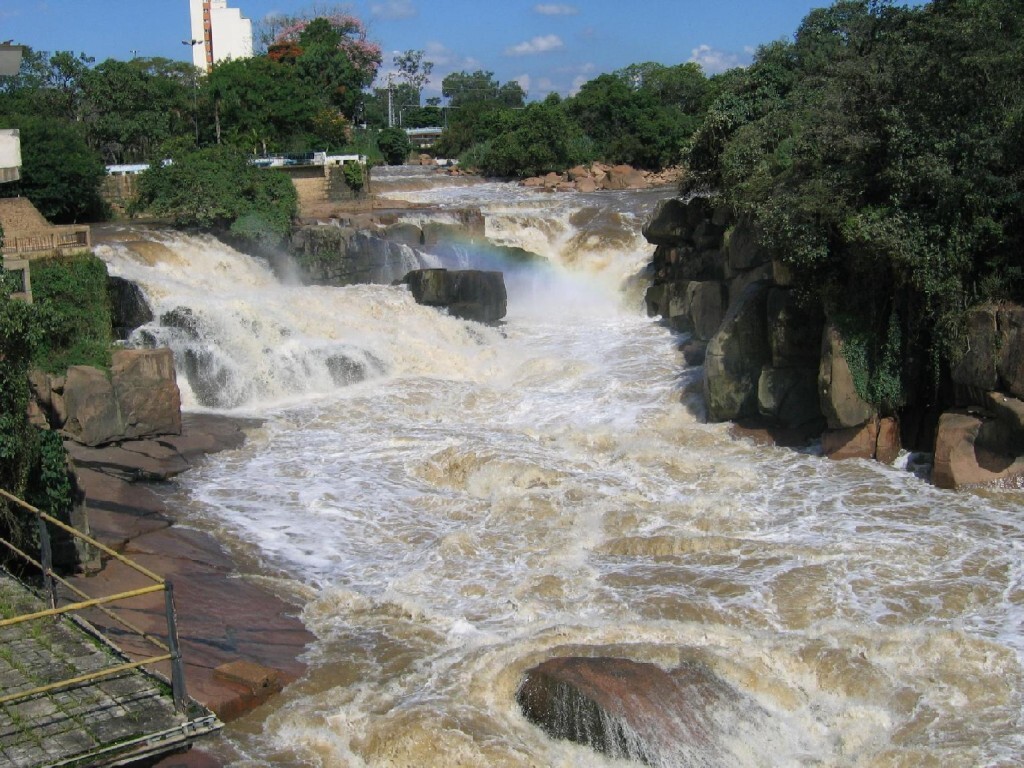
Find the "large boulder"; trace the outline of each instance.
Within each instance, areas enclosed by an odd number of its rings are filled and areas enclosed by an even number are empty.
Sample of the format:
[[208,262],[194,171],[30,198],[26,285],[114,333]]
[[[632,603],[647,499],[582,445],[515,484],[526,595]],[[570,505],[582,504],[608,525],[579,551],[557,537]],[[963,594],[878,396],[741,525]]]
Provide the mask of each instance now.
[[649,317],[661,316],[674,330],[691,333],[697,340],[708,341],[718,331],[726,311],[726,289],[724,284],[718,281],[698,281],[683,280],[675,282],[653,285],[646,291],[645,300]]
[[180,393],[177,386],[172,353],[168,348],[149,350],[114,350],[110,375],[89,366],[73,366],[69,368],[63,386],[63,397],[66,416],[62,430],[70,437],[83,444],[93,446],[129,439],[168,434],[181,434]]
[[95,446],[117,439],[121,434],[123,427],[112,382],[103,371],[89,366],[76,365],[68,368],[65,381],[64,394],[67,417],[64,426],[64,432],[77,441],[87,445]]
[[742,217],[729,233],[727,250],[729,267],[736,271],[744,271],[768,263],[770,259],[767,253],[759,244],[758,233],[754,224],[748,218]]
[[653,214],[643,227],[642,234],[648,242],[654,245],[661,245],[672,246],[681,244],[687,241],[690,229],[686,214],[686,203],[678,198],[668,198],[659,202]]
[[176,375],[172,351],[167,348],[148,350],[122,349],[113,351],[111,377],[123,425],[123,433],[126,438],[134,439],[149,436],[181,433],[180,393],[176,381]]
[[751,733],[766,724],[766,711],[721,679],[704,663],[690,660],[667,672],[656,665],[617,658],[564,657],[551,659],[526,672],[516,697],[525,716],[553,737],[581,743],[613,758],[641,761],[650,765],[687,765],[722,766],[735,764],[740,756],[733,751],[721,725],[731,722],[746,722]]
[[823,324],[823,319],[819,314],[806,310],[799,305],[792,291],[785,288],[774,287],[769,293],[767,307],[772,363],[775,368],[818,368],[821,355],[821,343]]
[[[296,231],[292,237],[290,250],[305,282],[315,284],[343,286],[353,284],[376,283],[391,284],[412,269],[422,265],[416,250],[408,244],[387,239],[382,233],[341,226],[307,226]],[[421,239],[423,235],[417,230],[399,227],[393,232],[397,240]]]
[[1016,305],[974,307],[966,313],[966,326],[965,353],[951,372],[952,378],[958,389],[957,400],[962,405],[982,405],[986,392],[996,390],[1008,393],[1017,398],[1024,398],[1024,307]]
[[465,319],[488,323],[496,322],[505,316],[507,309],[507,294],[502,273],[496,271],[431,269],[412,270],[400,281],[408,286],[417,302],[424,305],[447,309],[451,315]]
[[771,287],[770,283],[761,281],[749,285],[730,308],[717,331],[708,344],[704,368],[704,389],[709,418],[713,421],[726,421],[758,414],[757,395],[762,368],[770,362],[771,353],[767,335],[767,297]]
[[806,428],[809,433],[819,430],[824,421],[818,405],[817,394],[817,373],[814,369],[804,368],[774,368],[766,365],[762,370],[758,383],[758,412],[772,423],[788,428]]
[[650,185],[646,178],[642,172],[628,165],[617,165],[608,170],[608,174],[603,185],[605,189],[612,190],[632,190],[647,189]]
[[858,395],[851,370],[843,351],[842,339],[837,329],[828,325],[823,334],[821,348],[821,358],[819,372],[819,398],[820,406],[830,429],[837,430],[862,426],[875,417],[875,409]]
[[959,391],[957,399],[964,405],[976,402],[982,392],[999,389],[999,378],[997,370],[998,352],[998,329],[996,308],[992,307],[978,307],[968,311],[965,317],[966,335],[965,344],[966,350],[961,358],[951,371],[951,376]]
[[938,487],[951,489],[983,485],[998,485],[1018,487],[1024,482],[1024,461],[1021,438],[1006,422],[963,411],[950,411],[941,416],[936,436],[932,481]]

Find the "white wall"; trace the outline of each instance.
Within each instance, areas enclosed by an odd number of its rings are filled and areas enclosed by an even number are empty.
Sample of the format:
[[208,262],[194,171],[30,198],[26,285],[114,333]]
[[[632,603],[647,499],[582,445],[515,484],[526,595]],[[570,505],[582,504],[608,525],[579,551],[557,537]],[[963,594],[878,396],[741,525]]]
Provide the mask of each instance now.
[[20,177],[20,168],[22,164],[20,149],[20,138],[18,129],[0,129],[0,182],[17,181]]

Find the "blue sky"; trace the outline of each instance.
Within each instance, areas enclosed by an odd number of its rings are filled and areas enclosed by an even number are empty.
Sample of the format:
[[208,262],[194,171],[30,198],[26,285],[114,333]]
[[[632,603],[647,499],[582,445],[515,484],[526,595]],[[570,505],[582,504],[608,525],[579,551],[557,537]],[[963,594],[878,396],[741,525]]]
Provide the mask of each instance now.
[[[481,69],[493,72],[498,81],[518,80],[532,99],[540,99],[552,91],[571,95],[584,81],[638,62],[653,61],[668,65],[697,60],[709,74],[749,61],[756,45],[791,36],[810,8],[830,4],[825,0],[572,0],[561,2],[518,0],[360,0],[341,4],[315,3],[317,7],[343,7],[368,23],[370,38],[382,45],[385,72],[395,52],[421,48],[435,65],[433,82],[424,95],[439,95],[440,81],[448,72]],[[0,38],[45,51],[72,50],[94,56],[97,61],[155,55],[188,61],[190,53],[180,41],[189,38],[188,0],[3,0],[0,10]],[[314,7],[312,0],[229,0],[256,24],[268,14],[308,11]]]

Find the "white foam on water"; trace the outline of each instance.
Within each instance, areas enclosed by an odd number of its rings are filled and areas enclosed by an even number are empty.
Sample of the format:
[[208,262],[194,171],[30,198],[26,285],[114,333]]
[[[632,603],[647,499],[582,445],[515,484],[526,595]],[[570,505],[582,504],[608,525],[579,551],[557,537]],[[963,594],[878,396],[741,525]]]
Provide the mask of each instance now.
[[[901,466],[829,461],[817,455],[733,441],[723,425],[702,425],[679,399],[681,359],[668,332],[622,303],[614,285],[643,255],[627,249],[611,271],[586,258],[557,258],[539,276],[538,301],[510,302],[510,317],[500,330],[460,321],[414,304],[404,290],[381,286],[299,289],[278,286],[257,263],[166,236],[185,266],[143,267],[115,248],[103,252],[114,270],[140,281],[159,307],[191,306],[198,313],[223,300],[243,319],[237,328],[289,328],[287,338],[311,348],[337,342],[380,361],[380,371],[353,384],[312,384],[298,403],[271,387],[245,402],[269,420],[241,449],[218,455],[180,479],[177,499],[195,524],[210,525],[313,594],[302,614],[317,639],[309,652],[310,678],[281,694],[260,728],[230,736],[238,765],[623,765],[580,746],[550,739],[521,715],[513,696],[526,669],[555,655],[613,655],[672,667],[693,653],[757,707],[722,715],[717,755],[684,750],[694,765],[766,765],[1009,764],[1022,753],[1024,521],[1019,492],[955,493],[935,489]],[[254,345],[217,341],[245,352],[239,367],[259,371],[266,337]],[[201,273],[217,268],[227,279],[215,290]],[[586,243],[577,232],[561,243]]]

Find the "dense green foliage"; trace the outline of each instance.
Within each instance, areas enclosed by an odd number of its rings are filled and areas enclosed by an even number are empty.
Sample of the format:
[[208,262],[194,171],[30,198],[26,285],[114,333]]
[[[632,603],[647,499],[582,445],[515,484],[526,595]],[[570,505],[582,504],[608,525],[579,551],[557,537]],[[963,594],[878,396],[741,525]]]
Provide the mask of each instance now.
[[157,216],[168,217],[179,227],[227,232],[246,240],[263,243],[278,241],[287,235],[297,208],[297,193],[289,178],[278,171],[259,169],[250,164],[245,154],[231,147],[219,146],[185,153],[173,158],[171,163],[155,165],[139,176],[139,205]]
[[641,168],[657,169],[678,163],[684,143],[696,128],[702,108],[706,81],[698,66],[689,64],[673,67],[645,64],[631,67],[612,75],[602,75],[584,85],[576,96],[567,102],[567,110],[583,132],[594,142],[594,150],[598,158],[615,162],[627,163]]
[[[33,430],[26,416],[30,393],[28,374],[40,335],[40,331],[32,305],[9,298],[12,286],[11,277],[0,268],[0,486],[17,495],[24,493],[28,479],[28,475],[36,456],[33,440]],[[6,505],[0,504],[0,510],[6,510]]]
[[[71,487],[66,468],[66,456],[59,433],[42,431],[32,426],[28,418],[28,406],[31,396],[28,372],[31,367],[39,365],[39,354],[54,347],[56,341],[49,337],[45,310],[38,304],[31,305],[11,298],[12,277],[0,268],[0,487],[67,521],[72,503]],[[24,514],[4,501],[0,501],[0,536],[31,552],[37,546],[35,527]],[[40,281],[44,294],[49,284],[48,275],[43,275]],[[105,268],[99,263],[103,273],[102,298],[106,297]],[[109,340],[109,312],[106,318],[106,333]]]
[[600,76],[584,84],[579,93],[563,101],[556,95],[524,108],[525,95],[516,83],[499,84],[489,72],[456,73],[444,79],[443,91],[451,106],[447,127],[434,151],[443,156],[456,156],[487,174],[501,176],[524,176],[551,171],[561,171],[577,163],[599,160],[616,164],[625,163],[647,169],[658,169],[679,163],[684,148],[703,115],[712,87],[698,65],[690,63],[669,67],[653,63],[636,64],[615,73]]
[[402,165],[406,160],[411,150],[412,145],[405,131],[400,128],[394,127],[381,130],[377,137],[377,145],[388,165]]
[[762,47],[753,66],[733,75],[710,109],[689,150],[690,189],[716,189],[735,210],[756,218],[764,245],[792,268],[807,299],[819,301],[842,330],[862,363],[861,394],[889,409],[903,403],[923,363],[914,350],[928,349],[932,380],[959,351],[959,325],[964,307],[987,300],[1024,298],[1024,151],[1024,17],[1016,0],[937,1],[921,7],[904,7],[881,1],[845,0],[807,15],[793,42]]
[[503,177],[520,175],[529,176],[564,170],[591,157],[590,147],[581,131],[570,119],[557,96],[551,96],[543,104],[532,104],[521,110],[505,110],[498,114],[497,136],[473,148],[465,159],[488,175]]
[[39,339],[33,362],[34,366],[51,373],[61,374],[71,365],[89,365],[103,369],[109,368],[112,339],[111,314],[107,291],[107,270],[102,260],[88,252],[59,258],[32,261],[33,308]]

